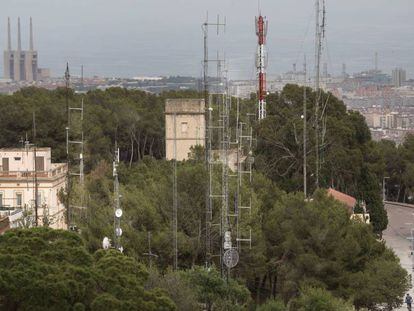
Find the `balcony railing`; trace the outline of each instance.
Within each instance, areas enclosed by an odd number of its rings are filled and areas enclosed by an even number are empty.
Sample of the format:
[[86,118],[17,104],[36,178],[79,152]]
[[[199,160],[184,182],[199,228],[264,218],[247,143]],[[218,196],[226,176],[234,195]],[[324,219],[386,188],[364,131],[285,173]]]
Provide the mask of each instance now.
[[[0,171],[0,178],[26,179],[33,179],[35,176],[35,172],[33,171]],[[66,165],[62,164],[48,171],[37,171],[36,173],[36,177],[40,179],[45,178],[50,178],[58,176],[62,176],[66,174]]]

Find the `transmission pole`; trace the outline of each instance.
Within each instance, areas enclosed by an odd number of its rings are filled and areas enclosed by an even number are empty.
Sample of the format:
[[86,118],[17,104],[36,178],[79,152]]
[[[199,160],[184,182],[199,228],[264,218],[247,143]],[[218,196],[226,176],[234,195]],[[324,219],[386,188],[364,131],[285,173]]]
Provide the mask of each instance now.
[[66,94],[65,98],[66,102],[67,124],[66,131],[66,148],[67,164],[66,197],[66,212],[67,224],[69,231],[71,228],[71,223],[72,221],[70,203],[70,192],[71,188],[70,181],[70,166],[69,143],[69,135],[70,121],[69,98],[70,75],[68,62],[67,64],[65,74],[65,86]]
[[307,67],[306,56],[305,54],[304,61],[304,91],[303,98],[304,96],[303,103],[303,129],[304,127],[303,134],[303,179],[304,177],[303,184],[305,200],[307,197]]
[[173,150],[174,154],[173,165],[173,218],[173,247],[174,251],[173,260],[173,268],[175,272],[178,268],[178,204],[177,181],[177,139],[176,116],[176,112],[173,116],[174,122],[173,128],[174,132],[174,143]]
[[39,206],[38,193],[38,188],[37,167],[37,157],[36,136],[36,120],[35,111],[33,111],[33,144],[34,164],[34,192],[35,199],[34,197],[35,209],[35,225],[37,228],[39,224],[38,221],[39,218],[38,213]]

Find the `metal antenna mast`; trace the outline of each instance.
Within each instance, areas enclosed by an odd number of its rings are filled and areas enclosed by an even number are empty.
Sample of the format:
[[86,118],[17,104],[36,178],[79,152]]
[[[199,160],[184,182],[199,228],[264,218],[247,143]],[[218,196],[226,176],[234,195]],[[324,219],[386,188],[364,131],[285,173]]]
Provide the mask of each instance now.
[[258,47],[256,63],[258,79],[258,117],[259,121],[264,119],[266,116],[266,97],[267,93],[266,82],[266,53],[265,48],[267,32],[268,27],[268,23],[264,17],[259,12],[259,16],[256,20],[256,34],[258,37]]
[[65,97],[66,102],[67,124],[66,131],[66,146],[67,166],[67,170],[66,193],[66,213],[67,213],[66,217],[68,229],[71,229],[72,215],[71,216],[70,197],[71,186],[70,175],[70,164],[69,145],[68,141],[69,141],[70,116],[69,105],[69,95],[70,77],[69,66],[67,62],[67,64],[65,74],[65,78],[66,98]]
[[[212,105],[208,79],[208,65],[210,61],[208,57],[209,53],[208,42],[208,31],[210,26],[215,26],[217,29],[217,36],[219,33],[220,27],[226,28],[226,20],[224,17],[224,22],[220,22],[220,17],[217,15],[217,22],[213,23],[209,22],[208,15],[207,15],[206,21],[202,24],[204,48],[203,73],[204,99],[206,108],[206,125],[205,134],[206,140],[205,144],[206,148],[205,153],[205,157],[206,167],[209,173],[209,182],[206,191],[206,257],[205,255],[206,266],[210,266],[212,258],[212,241],[211,236],[213,213],[213,199],[214,197],[212,188],[213,174],[212,140],[213,138],[213,109]],[[216,61],[219,62],[218,58]]]
[[304,127],[303,134],[303,176],[304,180],[303,183],[305,200],[307,197],[307,65],[306,54],[304,57],[304,92],[303,97],[304,95],[303,104],[303,129]]
[[34,193],[35,213],[35,225],[37,228],[39,224],[38,222],[39,218],[38,214],[39,202],[38,189],[37,168],[37,157],[36,136],[36,120],[35,111],[33,111],[33,148],[34,154],[33,152],[34,162]]
[[[78,231],[74,218],[74,209],[76,208],[81,210],[85,209],[84,204],[84,134],[83,129],[84,107],[84,102],[82,98],[81,107],[70,107],[69,102],[69,94],[70,80],[69,67],[68,63],[65,74],[66,88],[66,102],[67,116],[66,139],[67,167],[67,214],[68,228],[73,231]],[[71,176],[78,176],[81,187],[80,206],[71,205]],[[72,152],[76,155],[71,157]]]
[[121,223],[121,219],[123,212],[120,206],[120,201],[119,184],[118,173],[117,169],[119,165],[119,148],[117,148],[117,144],[115,144],[115,151],[113,163],[114,190],[114,245],[115,249],[120,251],[122,254],[123,250],[123,246],[122,248],[121,243],[122,230],[120,225]]
[[174,144],[173,151],[174,155],[173,164],[173,225],[173,247],[174,251],[173,260],[173,269],[176,271],[178,268],[178,201],[177,178],[177,135],[176,112],[173,116],[174,123],[173,127],[174,135]]
[[315,145],[316,159],[315,182],[316,188],[319,188],[320,161],[320,147],[319,118],[319,109],[321,93],[320,90],[320,68],[322,49],[322,40],[325,34],[325,1],[323,0],[323,10],[322,21],[321,23],[320,0],[315,0],[316,29],[315,32],[315,90],[316,94],[315,113]]
[[144,256],[148,256],[149,263],[149,267],[151,270],[152,266],[152,258],[158,258],[158,255],[152,253],[151,246],[151,233],[152,232],[148,231],[148,251],[147,253],[143,253]]

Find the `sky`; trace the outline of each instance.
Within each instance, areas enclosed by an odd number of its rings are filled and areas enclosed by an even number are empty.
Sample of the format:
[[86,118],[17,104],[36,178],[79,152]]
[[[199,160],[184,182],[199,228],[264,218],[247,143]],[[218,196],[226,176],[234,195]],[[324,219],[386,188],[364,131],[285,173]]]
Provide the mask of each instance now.
[[[13,47],[17,45],[17,17],[21,16],[23,47],[28,47],[29,27],[29,17],[33,16],[35,47],[39,53],[39,66],[51,69],[53,76],[62,76],[67,60],[74,75],[79,74],[83,64],[86,76],[124,77],[170,75],[189,75],[199,77],[202,71],[203,41],[201,26],[208,12],[210,21],[215,21],[218,15],[226,18],[227,28],[218,37],[215,28],[209,28],[209,53],[211,58],[215,58],[217,53],[226,58],[230,79],[253,79],[255,75],[254,61],[257,44],[254,25],[254,19],[259,9],[258,0],[58,0],[1,0],[0,21],[0,49],[5,50],[7,42],[7,16],[11,18]],[[327,0],[327,27],[323,61],[327,63],[330,73],[339,74],[345,62],[348,74],[373,68],[375,51],[379,56],[379,68],[388,73],[395,67],[406,68],[408,76],[414,77],[414,0]],[[301,69],[305,53],[312,69],[314,58],[314,0],[260,0],[261,13],[268,18],[269,24],[267,43],[268,59],[268,74],[272,76],[291,70],[293,62]]]

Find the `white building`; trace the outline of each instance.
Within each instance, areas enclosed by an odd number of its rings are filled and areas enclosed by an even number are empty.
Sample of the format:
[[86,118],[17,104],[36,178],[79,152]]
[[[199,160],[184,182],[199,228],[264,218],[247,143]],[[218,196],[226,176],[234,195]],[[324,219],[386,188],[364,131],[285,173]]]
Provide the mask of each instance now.
[[40,226],[46,221],[51,228],[62,229],[66,228],[65,208],[63,202],[60,201],[59,194],[65,187],[67,168],[66,164],[51,162],[51,148],[37,148],[36,151],[32,148],[14,148],[12,149],[0,149],[0,218],[11,214],[15,215],[15,211],[24,211],[24,214],[29,214],[33,221],[35,213],[35,180],[37,180],[38,206],[38,222]]

